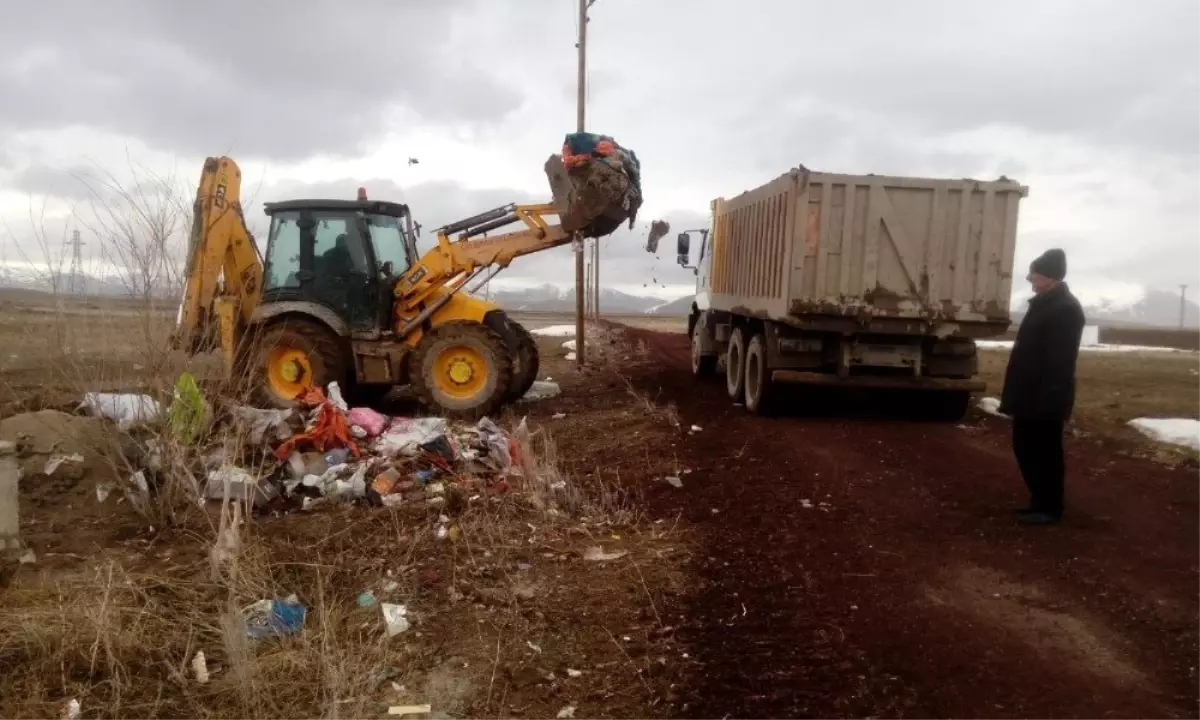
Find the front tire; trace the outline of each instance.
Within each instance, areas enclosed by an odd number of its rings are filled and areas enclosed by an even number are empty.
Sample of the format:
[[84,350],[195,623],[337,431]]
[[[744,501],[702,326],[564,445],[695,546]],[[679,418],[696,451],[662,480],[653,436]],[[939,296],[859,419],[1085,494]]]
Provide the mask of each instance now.
[[717,366],[717,356],[710,354],[703,354],[702,349],[702,339],[700,335],[704,330],[698,326],[693,328],[691,336],[691,368],[693,376],[698,379],[708,378],[714,374]]
[[299,406],[298,397],[309,388],[316,387],[324,391],[329,382],[338,381],[340,385],[345,385],[347,362],[346,354],[339,339],[332,330],[322,324],[308,320],[284,319],[258,331],[252,341],[248,361],[247,374],[251,381],[250,394],[258,404],[276,408],[291,408]]
[[476,419],[486,415],[495,415],[507,398],[513,382],[513,362],[503,338],[499,334],[482,324],[471,322],[451,322],[435,328],[422,339],[410,362],[410,376],[414,393],[427,408],[448,416]]

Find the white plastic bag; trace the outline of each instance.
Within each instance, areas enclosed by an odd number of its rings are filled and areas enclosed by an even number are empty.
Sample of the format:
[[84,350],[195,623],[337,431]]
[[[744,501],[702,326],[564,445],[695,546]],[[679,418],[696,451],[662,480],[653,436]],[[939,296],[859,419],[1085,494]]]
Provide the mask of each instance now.
[[117,421],[120,428],[126,430],[138,423],[152,422],[160,417],[162,410],[161,405],[150,396],[128,393],[86,393],[81,408],[86,408],[93,414],[107,419]]

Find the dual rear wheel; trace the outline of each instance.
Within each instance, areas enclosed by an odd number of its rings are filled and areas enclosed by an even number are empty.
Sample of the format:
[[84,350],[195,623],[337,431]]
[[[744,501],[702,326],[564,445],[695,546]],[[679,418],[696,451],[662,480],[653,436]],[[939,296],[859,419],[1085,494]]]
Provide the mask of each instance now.
[[767,363],[766,342],[762,332],[749,330],[743,327],[737,327],[732,330],[726,356],[726,389],[731,400],[735,403],[744,403],[747,409],[757,414],[764,414],[768,412],[772,396],[773,384]]

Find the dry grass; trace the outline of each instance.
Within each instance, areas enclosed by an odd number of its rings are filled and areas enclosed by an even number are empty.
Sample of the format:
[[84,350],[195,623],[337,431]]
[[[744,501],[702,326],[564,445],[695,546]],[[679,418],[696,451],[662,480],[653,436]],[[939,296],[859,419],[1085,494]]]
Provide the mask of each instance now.
[[[459,715],[551,716],[568,703],[591,715],[645,714],[659,700],[670,677],[650,683],[647,671],[673,642],[660,634],[665,594],[681,592],[679,532],[645,522],[640,498],[612,467],[576,474],[560,455],[575,456],[596,434],[587,417],[559,433],[513,416],[505,420],[520,443],[523,477],[509,494],[477,497],[452,487],[444,521],[426,508],[386,509],[336,504],[308,513],[278,517],[258,515],[235,503],[198,505],[195,500],[205,448],[233,445],[235,457],[246,454],[228,430],[213,424],[196,442],[180,443],[169,426],[128,437],[111,425],[78,476],[22,487],[23,532],[41,560],[11,576],[0,595],[0,664],[9,669],[0,682],[0,716],[57,717],[71,698],[80,701],[85,716],[154,717],[358,717],[382,715],[389,704],[431,703],[437,712]],[[70,407],[85,390],[139,391],[167,401],[179,371],[197,365],[163,349],[164,317],[160,310],[104,314],[68,302],[44,312],[7,309],[0,317],[0,340],[20,348],[17,383],[8,382],[6,415],[38,407]],[[259,600],[293,594],[308,608],[303,630],[293,637],[248,640],[239,610]],[[93,506],[93,482],[117,484],[147,461],[142,450],[152,441],[158,452],[149,495],[123,485],[124,499]],[[406,604],[413,627],[388,639],[379,607],[358,607],[357,596],[372,589],[379,601]],[[588,547],[628,553],[616,562],[584,561]],[[190,667],[197,651],[204,651],[211,679],[201,685]],[[207,383],[215,412],[227,387]],[[546,371],[565,376],[568,364],[550,358]],[[624,411],[641,416],[632,398],[625,399]],[[36,453],[25,461],[38,468],[45,459]],[[55,322],[53,341],[42,331]]]
[[[1092,437],[1103,443],[1125,447],[1136,453],[1171,460],[1185,459],[1195,455],[1189,451],[1152,442],[1128,426],[1129,421],[1138,418],[1200,418],[1200,355],[1193,353],[1139,353],[1081,352],[1077,366],[1077,398],[1073,426],[1078,434]],[[1009,353],[1004,350],[982,350],[980,372],[988,384],[988,394],[999,396]]]

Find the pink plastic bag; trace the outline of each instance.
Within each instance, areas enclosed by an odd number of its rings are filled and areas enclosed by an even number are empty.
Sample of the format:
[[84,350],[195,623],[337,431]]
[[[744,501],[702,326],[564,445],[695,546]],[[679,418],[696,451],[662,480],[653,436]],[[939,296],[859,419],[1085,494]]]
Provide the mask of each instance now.
[[349,410],[346,417],[350,424],[358,426],[367,432],[369,436],[373,437],[382,433],[387,424],[388,420],[385,416],[370,408],[364,407],[356,407]]

